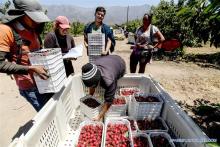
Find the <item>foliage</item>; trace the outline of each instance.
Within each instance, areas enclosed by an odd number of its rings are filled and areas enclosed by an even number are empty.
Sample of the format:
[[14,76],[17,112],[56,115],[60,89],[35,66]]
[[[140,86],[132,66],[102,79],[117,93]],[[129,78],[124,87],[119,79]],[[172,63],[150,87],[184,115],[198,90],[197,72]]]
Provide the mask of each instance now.
[[192,30],[193,36],[197,38],[200,43],[203,41],[205,44],[209,39],[210,28],[208,18],[206,14],[204,13],[204,9],[206,4],[206,0],[188,0],[186,4],[181,8],[177,14],[183,21],[184,19],[184,23],[186,23],[188,24],[188,28]]
[[[71,25],[70,33],[74,35],[75,36],[76,36],[83,33],[84,25],[83,23],[77,22],[73,22]],[[53,22],[49,22],[45,23],[44,29],[41,35],[41,36],[43,39],[45,35],[49,32],[53,31]]]
[[189,46],[193,47],[197,46],[201,46],[202,42],[207,43],[205,42],[209,41],[216,46],[214,47],[219,47],[220,43],[220,1],[218,0],[179,0],[177,5],[175,5],[172,0],[169,2],[161,0],[160,4],[156,7],[152,7],[152,11],[154,15],[153,18],[153,23],[159,28],[166,38],[175,38],[179,37],[179,38],[184,46]]
[[180,10],[177,14],[179,16],[186,22],[189,22],[189,28],[192,29],[193,33],[194,36],[197,37],[199,42],[203,41],[205,43],[210,40],[212,46],[213,43],[215,47],[219,47],[220,43],[220,14],[219,9],[220,11],[220,1],[218,0],[208,0],[210,1],[204,0],[187,0]]
[[79,22],[80,21],[75,21],[77,22],[73,22],[71,25],[71,30],[70,28],[71,35],[72,33],[75,37],[76,36],[80,34],[83,34],[84,29],[85,25],[84,24]]
[[210,142],[212,143],[208,143],[206,144],[210,147],[219,147],[220,145],[220,143],[214,142]]
[[213,43],[215,47],[219,47],[220,45],[220,1],[218,0],[210,0],[210,2],[207,6],[204,11],[205,14],[209,16],[209,22],[211,30],[210,34],[211,36],[210,42],[211,40],[211,46]]
[[11,2],[12,1],[8,0],[6,2],[2,4],[1,2],[0,5],[0,13],[5,14],[6,14],[7,9],[8,9],[11,4]]
[[115,35],[114,38],[115,36],[115,40],[122,41],[125,39],[123,36],[119,36]]
[[136,20],[128,21],[128,23],[127,24],[122,24],[123,27],[126,25],[126,28],[128,32],[136,33],[134,32],[138,29],[137,28],[141,26],[142,22],[141,20],[137,19]]
[[44,26],[43,30],[41,34],[41,38],[44,39],[45,35],[50,32],[52,31],[53,27],[53,22],[46,22],[44,25]]
[[[181,4],[174,5],[173,1],[169,2],[165,1],[162,0],[158,6],[156,7],[152,7],[151,10],[153,13],[153,18],[152,23],[157,26],[165,37],[167,39],[174,38],[179,39],[182,43],[183,46],[189,46],[191,47],[200,46],[201,42],[201,39],[194,35],[193,31],[190,27],[190,25],[189,21],[184,19],[181,17],[177,15],[181,5],[183,5],[183,2],[180,2]],[[187,11],[182,12],[185,14],[186,12]]]

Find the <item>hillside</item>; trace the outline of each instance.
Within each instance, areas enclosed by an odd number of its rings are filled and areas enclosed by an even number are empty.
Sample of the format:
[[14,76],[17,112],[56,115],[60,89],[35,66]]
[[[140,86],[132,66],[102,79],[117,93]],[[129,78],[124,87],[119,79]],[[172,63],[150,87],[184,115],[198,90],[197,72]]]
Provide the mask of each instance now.
[[[77,20],[81,22],[86,23],[90,22],[94,20],[94,16],[95,8],[86,8],[70,5],[71,6],[63,5],[45,5],[44,8],[47,9],[47,13],[50,19],[54,20],[58,15],[63,15],[68,17],[70,21],[75,21]],[[127,21],[127,7],[115,6],[111,6],[113,7],[106,7],[106,12],[107,10],[106,16],[104,20],[105,23],[110,24],[119,24],[123,23]],[[138,18],[142,18],[142,16],[150,10],[150,5],[142,5],[138,6],[130,6],[129,9],[129,13],[128,18],[129,20],[133,20]]]

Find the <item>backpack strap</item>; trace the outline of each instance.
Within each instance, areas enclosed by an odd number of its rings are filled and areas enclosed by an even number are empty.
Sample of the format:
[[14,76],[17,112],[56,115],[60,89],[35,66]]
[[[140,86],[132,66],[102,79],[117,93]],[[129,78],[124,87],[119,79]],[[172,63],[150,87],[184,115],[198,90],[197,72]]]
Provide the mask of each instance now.
[[41,38],[39,34],[38,37],[38,39],[40,43],[40,49],[44,48],[43,47],[43,43]]
[[154,44],[154,40],[153,31],[153,25],[151,23],[150,30],[150,39],[152,44]]
[[[21,63],[22,53],[22,45],[26,45],[29,46],[31,42],[28,40],[22,39],[20,35],[17,33],[15,29],[11,28],[13,36],[14,36],[14,38],[17,49],[16,53],[17,57],[16,64],[20,64]],[[41,49],[42,47],[42,41],[40,35],[38,37],[40,44]]]
[[21,63],[22,52],[22,48],[21,48],[23,43],[22,39],[18,33],[12,28],[12,32],[14,37],[15,43],[16,45],[18,50],[16,52],[17,58],[16,63],[19,64]]

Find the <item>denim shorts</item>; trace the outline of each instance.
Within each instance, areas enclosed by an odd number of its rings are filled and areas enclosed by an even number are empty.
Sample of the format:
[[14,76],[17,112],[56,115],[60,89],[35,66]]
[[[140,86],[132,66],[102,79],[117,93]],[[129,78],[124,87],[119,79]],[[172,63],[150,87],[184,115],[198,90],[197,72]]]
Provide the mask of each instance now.
[[21,95],[22,96],[32,105],[37,112],[40,111],[41,108],[46,104],[48,100],[52,97],[53,93],[40,94],[37,88],[30,88],[32,89],[24,90],[19,90],[19,91]]

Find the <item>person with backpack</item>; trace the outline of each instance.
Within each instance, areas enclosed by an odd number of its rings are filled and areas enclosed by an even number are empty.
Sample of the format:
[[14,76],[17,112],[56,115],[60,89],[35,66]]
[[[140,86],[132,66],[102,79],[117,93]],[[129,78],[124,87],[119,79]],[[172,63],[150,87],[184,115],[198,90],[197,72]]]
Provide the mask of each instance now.
[[[55,19],[54,26],[54,32],[51,32],[46,35],[44,42],[44,47],[47,48],[61,48],[61,50],[63,54],[67,53],[70,49],[75,47],[75,43],[73,38],[72,36],[68,34],[68,31],[71,27],[68,18],[65,16],[59,16]],[[63,59],[67,77],[71,74],[74,73],[74,69],[72,64],[71,59]]]
[[95,21],[86,25],[84,29],[84,44],[87,49],[87,55],[91,57],[89,54],[88,47],[88,34],[91,33],[103,33],[105,36],[105,46],[103,50],[102,51],[101,55],[104,56],[108,55],[114,51],[114,48],[116,43],[114,37],[113,32],[108,25],[104,24],[103,22],[104,16],[105,18],[106,11],[104,7],[97,7],[95,11]]
[[41,40],[39,36],[43,29],[44,23],[51,20],[45,15],[41,6],[38,1],[32,0],[31,1],[27,0],[13,0],[14,5],[15,9],[10,9],[7,14],[2,17],[2,24],[0,24],[0,72],[2,73],[13,74],[14,78],[19,89],[20,94],[33,106],[36,111],[39,111],[49,99],[52,96],[49,94],[40,94],[34,81],[33,74],[39,75],[42,79],[48,79],[47,71],[41,66],[34,66],[30,65],[29,59],[28,57],[28,53],[41,49]]
[[142,22],[143,22],[143,25],[139,28],[137,30],[135,34],[135,45],[130,48],[133,49],[133,50],[130,56],[130,71],[131,73],[135,73],[136,71],[137,65],[139,62],[139,73],[144,73],[145,71],[146,64],[150,62],[152,55],[152,49],[160,47],[162,42],[166,39],[164,37],[162,34],[159,29],[155,26],[151,24],[152,16],[148,14],[144,14]]

